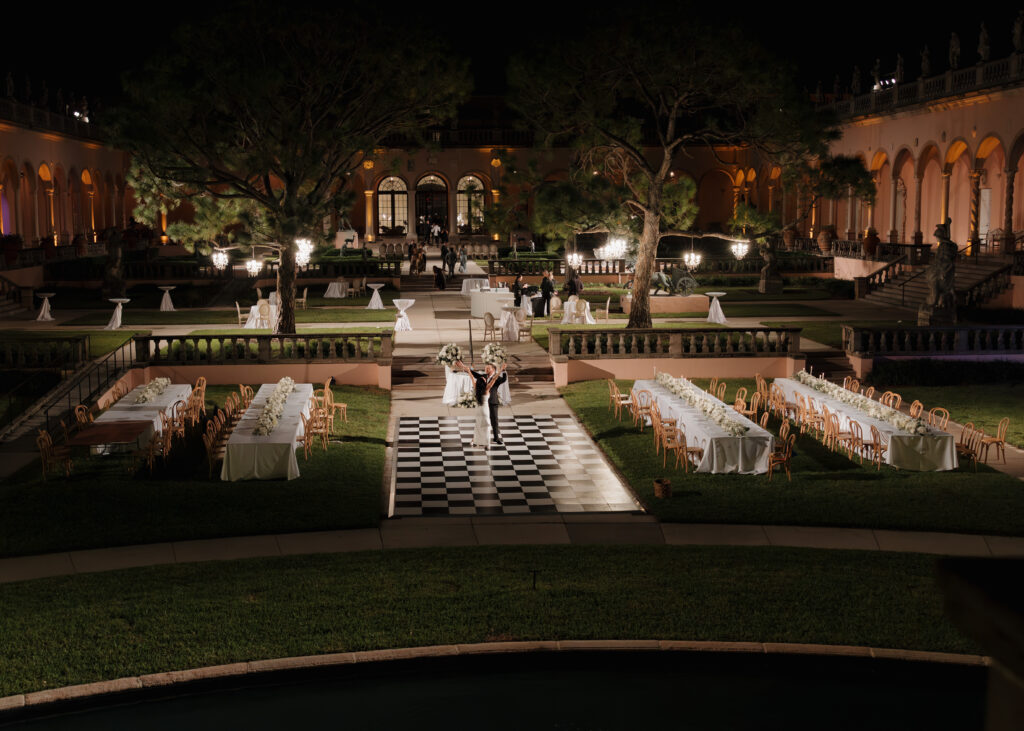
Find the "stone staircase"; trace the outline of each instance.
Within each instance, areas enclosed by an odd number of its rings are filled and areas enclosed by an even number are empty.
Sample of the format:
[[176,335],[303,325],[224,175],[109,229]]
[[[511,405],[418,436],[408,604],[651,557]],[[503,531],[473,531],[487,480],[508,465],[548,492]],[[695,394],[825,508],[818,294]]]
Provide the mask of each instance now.
[[846,376],[856,376],[844,351],[839,349],[830,349],[826,350],[806,351],[806,368],[816,374],[824,373],[827,379],[833,382],[842,383]]
[[[882,286],[870,292],[861,300],[884,307],[902,307],[915,311],[926,300],[929,290],[926,273],[927,266],[905,267],[903,272],[891,279]],[[959,301],[963,302],[969,290],[996,276],[1008,266],[1009,262],[998,258],[970,258],[958,257],[955,269],[955,287]],[[972,298],[974,304],[980,304],[984,299]],[[993,287],[990,297],[998,293],[998,287]]]
[[[434,363],[434,355],[422,356],[394,356],[392,362],[392,387],[397,388],[407,387],[414,388],[445,389],[445,366]],[[508,368],[512,385],[538,382],[554,382],[553,371],[548,355],[540,351],[534,354],[511,355]]]
[[[434,291],[434,279],[430,262],[428,260],[428,268],[422,275],[418,274],[414,275],[403,274],[401,278],[401,291],[404,296],[410,293],[425,292],[430,292]],[[461,292],[462,282],[469,275],[463,274],[457,274],[451,277],[446,277],[446,292]]]

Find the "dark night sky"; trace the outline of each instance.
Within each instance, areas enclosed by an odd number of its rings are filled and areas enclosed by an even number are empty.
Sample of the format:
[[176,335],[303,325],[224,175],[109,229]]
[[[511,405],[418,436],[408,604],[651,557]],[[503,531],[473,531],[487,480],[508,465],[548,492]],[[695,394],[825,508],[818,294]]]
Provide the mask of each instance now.
[[[839,72],[844,87],[848,85],[853,64],[859,64],[866,88],[875,56],[881,57],[883,70],[893,70],[897,51],[903,53],[908,80],[919,75],[919,51],[926,42],[930,46],[933,72],[945,71],[949,34],[954,29],[961,35],[962,67],[975,62],[979,21],[986,20],[991,38],[993,59],[1010,52],[1010,32],[1017,9],[976,14],[969,10],[960,15],[958,28],[948,25],[953,19],[922,20],[921,16],[940,15],[896,4],[837,6],[844,16],[842,22],[826,19],[820,2],[802,13],[798,4],[763,3],[758,10],[744,14],[731,5],[728,17],[713,20],[741,25],[750,36],[799,67],[799,84],[812,91],[819,78],[826,92],[831,91],[833,76]],[[8,28],[48,28],[46,35],[27,32],[7,34],[4,73],[13,70],[19,97],[24,91],[24,73],[31,74],[33,92],[37,97],[45,77],[52,100],[58,87],[110,101],[116,96],[122,71],[141,62],[147,52],[158,50],[166,29],[181,18],[193,19],[213,3],[188,1],[160,7],[177,9],[162,20],[141,22],[138,15],[101,16],[87,3],[60,9],[59,27],[53,33],[53,9],[39,2],[35,9],[9,9]],[[471,57],[479,93],[501,92],[506,60],[546,26],[566,35],[584,31],[586,20],[599,10],[574,10],[574,18],[557,17],[563,6],[531,1],[461,5],[458,14],[441,15],[443,6],[435,4],[395,16],[409,18],[417,32],[447,35],[455,52]]]

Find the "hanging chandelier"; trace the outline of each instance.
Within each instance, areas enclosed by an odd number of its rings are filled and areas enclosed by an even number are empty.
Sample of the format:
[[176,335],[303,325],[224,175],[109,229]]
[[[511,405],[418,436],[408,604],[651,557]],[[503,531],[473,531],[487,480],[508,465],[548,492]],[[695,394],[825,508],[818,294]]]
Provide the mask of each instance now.
[[245,265],[247,271],[250,276],[257,276],[261,271],[263,267],[262,261],[254,258],[250,258]]
[[687,268],[694,269],[701,263],[702,255],[693,251],[684,253],[683,257],[683,261]]
[[574,252],[567,255],[567,262],[570,267],[575,269],[581,266],[583,261],[583,256],[576,252]]
[[295,261],[297,266],[307,266],[310,262],[313,249],[313,244],[311,240],[307,238],[299,238],[295,240],[297,247]]
[[749,243],[745,241],[735,241],[730,247],[731,250],[736,259],[743,259],[749,251]]
[[214,268],[220,271],[224,270],[227,266],[229,262],[229,256],[226,251],[219,249],[215,249],[211,254],[211,261]]

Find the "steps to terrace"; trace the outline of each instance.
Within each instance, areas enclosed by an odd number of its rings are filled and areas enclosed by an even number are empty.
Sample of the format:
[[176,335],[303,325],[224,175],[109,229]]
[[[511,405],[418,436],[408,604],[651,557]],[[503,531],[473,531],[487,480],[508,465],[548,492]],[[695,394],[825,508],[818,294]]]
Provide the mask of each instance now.
[[815,374],[824,373],[828,379],[834,382],[841,383],[846,376],[856,376],[844,351],[837,349],[827,349],[825,350],[810,350],[806,352],[806,368]]
[[[415,275],[403,274],[401,278],[401,290],[403,294],[419,292],[429,292],[434,291],[434,280],[432,270],[433,265],[428,259],[428,269],[422,274]],[[445,276],[446,292],[457,292],[461,290],[463,280],[470,275],[464,274],[457,274],[453,276]]]
[[[434,354],[420,356],[416,355],[394,356],[392,362],[392,387],[397,388],[405,387],[424,388],[433,388],[443,393],[446,380],[444,365],[434,363]],[[538,348],[538,353],[510,354],[508,369],[512,384],[522,384],[540,382],[554,382],[553,371],[549,357]]]
[[[863,297],[863,301],[886,307],[902,307],[915,311],[927,298],[929,290],[925,266],[905,267],[903,272],[889,280],[885,285],[873,290]],[[1001,259],[975,258],[967,260],[962,257],[956,262],[954,286],[960,300],[972,288],[992,277],[1007,266],[1008,262]]]

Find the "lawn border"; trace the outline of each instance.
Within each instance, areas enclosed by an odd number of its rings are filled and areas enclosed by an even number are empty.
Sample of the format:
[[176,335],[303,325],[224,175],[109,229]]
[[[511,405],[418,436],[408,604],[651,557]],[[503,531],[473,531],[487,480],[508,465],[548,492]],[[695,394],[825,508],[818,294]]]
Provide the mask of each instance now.
[[808,655],[867,658],[984,667],[992,666],[992,659],[988,656],[858,646],[791,643],[731,642],[710,641],[620,639],[616,640],[586,640],[503,642],[439,645],[302,656],[250,661],[134,676],[0,697],[0,714],[26,708],[156,688],[165,688],[205,681],[296,670],[436,657],[543,652],[642,651]]

